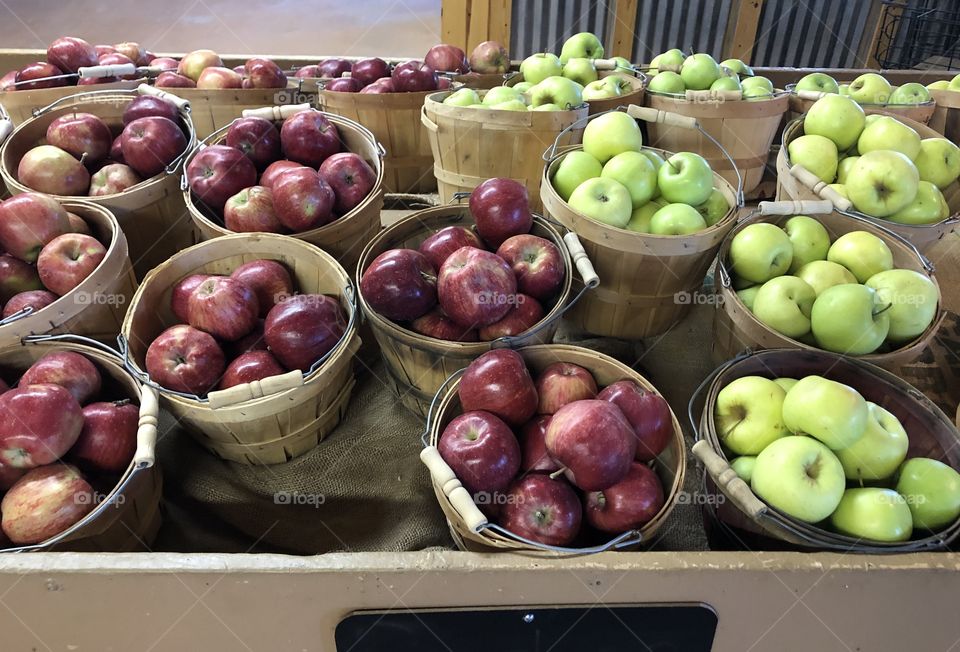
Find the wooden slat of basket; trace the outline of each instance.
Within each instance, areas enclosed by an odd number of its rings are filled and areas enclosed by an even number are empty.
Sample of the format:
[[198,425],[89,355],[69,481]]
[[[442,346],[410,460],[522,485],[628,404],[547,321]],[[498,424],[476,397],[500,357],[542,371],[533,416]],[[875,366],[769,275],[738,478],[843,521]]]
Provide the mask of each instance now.
[[936,103],[935,109],[928,123],[931,128],[942,134],[948,139],[955,143],[960,142],[960,91],[946,90],[931,90],[930,92]]
[[241,117],[243,110],[278,105],[309,103],[315,102],[315,94],[303,92],[294,87],[283,89],[215,89],[175,88],[173,93],[191,102],[191,112],[198,139],[203,139],[219,129],[228,125],[235,119]]

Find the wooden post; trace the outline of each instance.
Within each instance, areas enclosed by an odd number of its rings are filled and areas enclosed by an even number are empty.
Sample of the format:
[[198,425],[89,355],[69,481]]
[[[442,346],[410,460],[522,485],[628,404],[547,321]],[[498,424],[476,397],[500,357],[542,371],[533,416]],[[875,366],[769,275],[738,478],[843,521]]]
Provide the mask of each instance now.
[[750,65],[764,0],[733,0],[731,7],[726,37],[724,41],[724,58],[738,58]]
[[620,56],[632,61],[633,50],[635,39],[635,28],[639,4],[638,0],[616,0],[610,7],[608,18],[609,34],[607,40],[609,50],[605,53],[607,57]]
[[509,49],[511,30],[512,0],[442,0],[441,11],[441,34],[444,42],[461,47],[468,53],[479,43],[489,40],[497,41]]

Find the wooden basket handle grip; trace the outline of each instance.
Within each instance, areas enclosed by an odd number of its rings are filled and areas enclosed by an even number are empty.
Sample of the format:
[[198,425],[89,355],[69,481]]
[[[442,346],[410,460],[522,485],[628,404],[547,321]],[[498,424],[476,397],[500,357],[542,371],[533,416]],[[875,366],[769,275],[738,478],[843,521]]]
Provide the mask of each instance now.
[[140,408],[137,435],[137,444],[134,459],[135,466],[139,468],[153,466],[155,462],[155,447],[157,438],[159,409],[157,392],[151,387],[143,384],[141,392]]
[[849,210],[852,206],[852,202],[841,195],[829,187],[827,183],[799,164],[795,164],[790,169],[790,174],[806,187],[824,199],[828,200],[837,208],[841,210]]
[[303,385],[303,374],[299,369],[293,371],[231,387],[227,389],[210,392],[207,397],[211,408],[219,408],[280,393]]
[[85,67],[79,67],[78,72],[80,78],[101,78],[115,76],[117,77],[137,74],[137,69],[134,63],[128,64],[121,64],[101,65]]
[[647,122],[692,129],[697,129],[699,125],[695,118],[685,116],[648,107],[642,107],[635,105],[629,105],[626,112],[633,118],[643,120]]
[[804,90],[794,90],[796,96],[802,99],[815,101],[829,94],[825,92],[820,91]]
[[577,269],[583,283],[587,286],[595,286],[599,284],[599,278],[597,273],[577,234],[571,230],[562,237],[567,247],[572,261]]
[[790,201],[784,200],[775,202],[765,201],[759,202],[758,206],[760,215],[770,216],[771,215],[784,215],[782,216],[803,214],[807,215],[814,214],[821,214],[832,213],[834,206],[830,200],[798,200]]
[[257,117],[277,121],[284,120],[300,112],[312,109],[309,103],[302,103],[304,104],[286,105],[259,108],[253,109],[246,109],[242,111],[242,117]]
[[429,118],[426,113],[426,105],[425,103],[421,110],[421,123],[432,133],[438,133],[438,125]]
[[596,70],[601,71],[610,71],[618,69],[617,63],[614,59],[610,58],[606,58],[602,59],[595,59],[594,63]]
[[766,511],[766,505],[755,496],[748,485],[744,482],[723,458],[715,452],[705,440],[698,440],[691,449],[694,454],[704,465],[709,475],[725,495],[732,500],[734,504],[752,519],[756,519]]
[[487,519],[477,507],[468,491],[462,485],[454,473],[440,455],[438,449],[433,446],[427,446],[421,452],[420,456],[421,460],[429,470],[434,483],[441,487],[443,493],[449,500],[452,506],[464,521],[471,531],[478,532],[489,523]]
[[737,90],[685,90],[685,100],[695,102],[718,102],[742,100],[742,92]]
[[141,95],[149,95],[167,100],[176,105],[178,109],[182,110],[190,106],[189,101],[185,99],[163,90],[147,84],[140,84],[136,91]]
[[668,71],[673,72],[680,73],[682,65],[667,65],[659,64],[655,69],[659,72]]

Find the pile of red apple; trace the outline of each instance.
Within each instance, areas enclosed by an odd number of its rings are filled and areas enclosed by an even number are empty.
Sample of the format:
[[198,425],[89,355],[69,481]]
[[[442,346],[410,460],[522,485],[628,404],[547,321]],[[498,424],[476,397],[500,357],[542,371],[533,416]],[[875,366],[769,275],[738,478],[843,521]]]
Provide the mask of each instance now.
[[117,133],[101,118],[91,113],[74,111],[60,115],[47,126],[45,142],[27,151],[19,162],[17,176],[20,183],[34,190],[60,196],[104,196],[122,192],[164,171],[166,167],[186,150],[189,139],[181,125],[177,107],[168,100],[144,95],[133,98],[123,111],[122,129]]
[[673,434],[672,412],[663,398],[630,380],[617,381],[600,390],[590,370],[569,362],[553,362],[534,380],[519,353],[499,348],[484,354],[469,365],[461,379],[458,391],[463,412],[448,424],[437,443],[439,452],[481,509],[512,533],[544,544],[563,546],[590,538],[581,521],[600,533],[617,534],[642,527],[661,511],[665,500],[662,482],[650,465],[667,446]]
[[150,65],[163,69],[155,80],[155,86],[163,88],[234,89],[267,89],[287,87],[287,77],[278,65],[270,59],[258,57],[249,59],[242,65],[232,68],[227,68],[218,54],[212,50],[202,49],[189,52],[180,60],[165,57],[153,60]]
[[566,271],[562,253],[552,242],[529,233],[533,223],[526,187],[510,178],[484,180],[471,194],[469,207],[476,224],[476,231],[460,226],[445,227],[426,238],[417,249],[391,249],[377,256],[362,274],[360,291],[371,308],[385,318],[405,324],[417,333],[438,339],[465,342],[488,341],[525,332],[545,316],[544,304],[555,297],[565,278]]
[[119,474],[126,470],[136,452],[139,406],[127,397],[116,396],[102,390],[101,374],[96,365],[84,355],[69,350],[46,354],[25,371],[12,389],[0,379],[0,490],[5,491],[0,507],[2,531],[9,543],[24,545],[40,543],[60,533],[79,521],[97,505],[95,486],[108,490],[115,485]]
[[321,227],[345,215],[362,203],[374,188],[377,176],[372,167],[358,154],[346,152],[337,126],[320,111],[309,109],[297,113],[285,120],[279,129],[272,121],[257,117],[238,118],[231,123],[223,144],[203,146],[193,157],[186,169],[186,176],[192,193],[221,220],[227,229],[237,232],[299,233]]
[[214,389],[224,389],[296,370],[307,372],[316,361],[333,349],[345,333],[347,323],[346,316],[337,299],[321,294],[295,294],[294,282],[287,268],[276,260],[257,259],[237,267],[229,276],[200,274],[187,275],[175,284],[170,293],[170,308],[179,323],[166,329],[153,340],[146,353],[146,369],[151,380],[170,390],[201,396]]
[[4,253],[0,257],[0,304],[2,308],[2,319],[7,319],[29,307],[35,313],[71,292],[97,268],[107,253],[105,246],[93,236],[87,223],[80,217],[65,210],[54,198],[38,193],[23,193],[0,203],[0,245]]

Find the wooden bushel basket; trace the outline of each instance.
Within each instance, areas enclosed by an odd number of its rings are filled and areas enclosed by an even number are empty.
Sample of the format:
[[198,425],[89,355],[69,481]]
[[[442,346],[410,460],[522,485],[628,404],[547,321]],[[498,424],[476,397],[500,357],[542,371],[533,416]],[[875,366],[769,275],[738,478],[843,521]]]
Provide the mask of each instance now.
[[[453,375],[438,391],[428,419],[421,459],[430,471],[433,488],[457,544],[463,550],[483,552],[504,551],[540,555],[583,554],[641,546],[651,541],[672,512],[683,484],[686,470],[686,453],[682,428],[673,415],[673,438],[652,464],[663,485],[665,501],[663,507],[656,516],[638,530],[628,531],[600,545],[576,548],[557,548],[524,539],[489,521],[440,455],[437,445],[446,425],[462,412],[458,394],[460,373]],[[553,363],[560,361],[576,364],[590,370],[600,388],[621,380],[632,380],[648,391],[658,393],[655,387],[636,371],[610,357],[588,349],[564,345],[537,345],[517,349],[534,375]]]
[[[860,104],[866,113],[880,112],[906,118],[924,124],[929,124],[939,102],[935,97],[934,100],[919,104]],[[789,93],[790,120],[805,115],[816,101],[829,93],[814,91],[796,91],[793,85],[788,85],[786,89]],[[931,96],[934,96],[935,91],[931,91]]]
[[[495,346],[517,347],[551,342],[561,316],[570,305],[574,265],[585,283],[577,297],[590,293],[585,291],[596,283],[593,269],[574,234],[560,235],[553,225],[538,216],[530,233],[551,240],[561,251],[567,272],[565,280],[552,304],[544,304],[545,316],[532,329],[516,337],[502,338],[494,342],[457,342],[435,339],[412,331],[376,313],[359,292],[359,303],[379,345],[393,390],[407,408],[420,417],[425,418],[435,394],[449,376]],[[363,252],[357,271],[358,279],[378,255],[392,248],[417,248],[422,241],[440,229],[454,225],[472,227],[474,222],[466,205],[452,205],[432,208],[414,213],[388,227],[374,238]]]
[[[314,448],[339,422],[345,411],[355,382],[352,358],[360,344],[356,332],[356,309],[353,285],[345,270],[328,254],[304,241],[273,234],[237,234],[216,238],[186,249],[149,273],[137,291],[123,324],[121,342],[126,368],[145,384],[158,390],[165,406],[202,445],[223,459],[248,464],[271,464],[285,462]],[[349,319],[345,334],[328,355],[309,370],[299,370],[251,383],[209,393],[206,398],[191,397],[154,385],[145,372],[145,351],[156,336],[166,328],[178,322],[170,308],[170,292],[175,282],[192,273],[227,274],[243,263],[258,259],[272,259],[283,263],[291,273],[300,292],[328,294],[338,298]]]
[[[960,181],[955,181],[942,191],[951,212],[949,217],[938,223],[927,225],[900,224],[855,211],[851,202],[829,187],[817,177],[801,166],[791,164],[788,154],[788,144],[803,134],[803,117],[789,123],[783,132],[782,145],[777,156],[777,199],[797,200],[824,199],[831,201],[838,210],[855,215],[878,224],[899,235],[924,252],[945,235],[953,231],[960,220]],[[894,116],[898,120],[917,131],[921,138],[943,137],[940,133],[927,126],[907,118]],[[884,112],[869,110],[867,114]]]
[[[937,533],[914,532],[914,538],[907,542],[887,543],[854,538],[798,520],[764,503],[731,468],[720,444],[714,419],[714,409],[719,391],[735,379],[750,375],[800,378],[810,375],[821,375],[854,388],[870,401],[893,413],[901,422],[910,438],[908,457],[933,457],[960,471],[960,434],[950,418],[922,393],[892,373],[858,359],[820,351],[791,349],[763,351],[729,361],[714,371],[701,385],[690,400],[689,417],[698,439],[691,450],[705,466],[709,476],[707,504],[716,505],[716,517],[723,526],[737,533],[737,539],[768,548],[789,546],[806,550],[828,550],[862,553],[895,553],[940,550],[948,547],[960,531],[960,519]],[[694,416],[701,410],[699,420]]]
[[729,259],[729,250],[733,237],[749,225],[760,222],[782,225],[790,216],[801,214],[813,217],[825,227],[832,239],[853,231],[867,231],[885,242],[893,254],[894,267],[912,270],[929,277],[937,288],[938,312],[930,326],[919,337],[892,350],[857,357],[862,360],[895,372],[899,367],[917,361],[937,332],[946,315],[932,265],[913,245],[898,235],[874,223],[857,216],[834,212],[829,201],[807,201],[800,202],[761,202],[757,212],[739,222],[727,236],[718,254],[714,277],[717,283],[718,302],[714,322],[713,359],[717,364],[732,358],[745,350],[786,349],[821,350],[781,334],[762,323],[743,303],[732,286]]
[[935,102],[935,109],[928,123],[930,127],[954,143],[960,142],[960,91],[944,90],[931,90],[930,92]]
[[[613,98],[596,100],[585,100],[589,108],[589,115],[605,112],[621,106],[633,104],[642,106],[644,98],[644,90],[648,81],[644,73],[634,68],[626,68],[618,67],[613,59],[596,59],[594,61],[600,80],[614,75],[621,79],[625,87],[621,95]],[[523,75],[518,72],[506,75],[502,85],[513,86],[524,81]]]
[[180,171],[183,160],[194,147],[195,139],[189,106],[181,99],[147,85],[141,85],[134,91],[95,91],[69,96],[40,110],[36,115],[17,127],[0,149],[0,175],[11,195],[31,191],[17,180],[18,165],[24,154],[35,146],[44,142],[48,125],[56,118],[74,111],[91,113],[103,119],[116,136],[122,129],[122,114],[127,104],[139,94],[158,94],[180,105],[180,116],[187,133],[187,146],[184,152],[161,173],[117,194],[94,197],[82,196],[59,198],[65,201],[84,200],[104,207],[114,214],[127,239],[131,260],[138,278],[176,252],[194,242],[191,220],[186,212],[180,187]]
[[[371,132],[362,126],[341,116],[324,113],[325,117],[337,126],[345,151],[357,153],[372,167],[377,176],[377,181],[368,196],[354,209],[330,223],[318,228],[290,235],[316,245],[331,254],[349,271],[354,269],[363,249],[369,241],[381,228],[380,214],[383,207],[383,150]],[[234,233],[226,228],[221,217],[214,214],[199,202],[195,202],[184,175],[182,182],[184,202],[202,241]],[[242,117],[254,116],[281,121],[302,110],[311,110],[309,105],[286,105],[245,110]],[[205,145],[218,144],[225,139],[229,124],[203,140],[184,162],[184,169],[192,159]]]
[[38,551],[123,552],[148,551],[160,527],[161,475],[154,458],[159,409],[157,395],[151,388],[141,386],[123,367],[122,360],[116,352],[95,343],[83,344],[83,338],[60,336],[30,338],[34,343],[19,343],[0,349],[0,369],[5,379],[12,380],[46,354],[63,351],[80,353],[92,361],[100,371],[104,386],[118,396],[124,396],[140,404],[140,413],[136,452],[129,466],[117,479],[117,483],[87,516],[63,532],[39,544],[7,549],[1,552]]
[[[730,208],[727,214],[713,226],[686,236],[664,236],[634,232],[609,226],[578,213],[562,200],[550,182],[554,171],[570,148],[563,151],[552,148],[544,155],[549,158],[541,184],[541,195],[547,214],[578,235],[600,278],[600,285],[585,296],[571,311],[570,318],[581,330],[601,336],[638,339],[663,333],[684,317],[691,302],[682,300],[700,289],[707,271],[722,241],[733,225],[742,202],[741,193],[714,171],[714,184],[726,197]],[[674,126],[700,129],[695,119],[632,105],[625,110],[632,117],[650,122],[668,122]],[[658,150],[666,158],[672,153]]]
[[113,82],[84,87],[75,85],[33,90],[0,91],[0,101],[12,122],[16,126],[34,117],[40,109],[63,99],[91,89],[125,91],[135,89],[142,82],[138,80],[122,80]]
[[107,251],[103,259],[90,275],[68,294],[34,313],[28,309],[0,321],[0,347],[18,345],[23,338],[30,335],[71,333],[88,337],[104,343],[115,344],[127,309],[137,288],[137,284],[128,254],[126,239],[113,215],[104,207],[85,201],[62,201],[64,208],[83,218],[88,224],[94,237],[104,245]]
[[[716,139],[716,143],[697,132],[662,123],[648,125],[648,132],[651,146],[674,152],[689,151],[702,155],[721,176],[732,184],[737,182],[737,171],[742,179],[742,192],[749,193],[756,189],[762,180],[773,142],[789,103],[787,94],[780,92],[768,99],[741,99],[740,91],[687,91],[684,96],[658,93],[647,90],[645,105],[666,112],[695,118],[705,132]],[[720,147],[734,160],[731,164]]]

